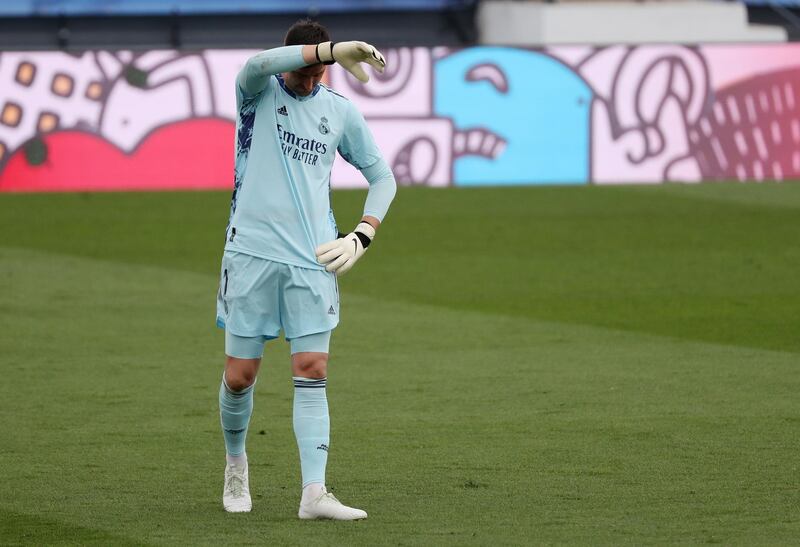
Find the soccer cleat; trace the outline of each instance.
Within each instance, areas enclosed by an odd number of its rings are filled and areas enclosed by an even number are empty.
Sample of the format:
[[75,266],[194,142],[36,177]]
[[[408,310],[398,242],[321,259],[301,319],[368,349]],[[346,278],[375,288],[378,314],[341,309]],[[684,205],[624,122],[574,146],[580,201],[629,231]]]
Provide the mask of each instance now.
[[323,493],[315,499],[306,503],[301,503],[298,513],[298,517],[305,520],[316,519],[350,520],[367,519],[367,513],[363,510],[350,507],[344,505],[331,493],[323,490]]
[[249,489],[248,465],[245,462],[244,466],[238,466],[234,464],[227,464],[225,470],[225,478],[223,494],[223,503],[224,509],[228,512],[250,512],[252,505]]

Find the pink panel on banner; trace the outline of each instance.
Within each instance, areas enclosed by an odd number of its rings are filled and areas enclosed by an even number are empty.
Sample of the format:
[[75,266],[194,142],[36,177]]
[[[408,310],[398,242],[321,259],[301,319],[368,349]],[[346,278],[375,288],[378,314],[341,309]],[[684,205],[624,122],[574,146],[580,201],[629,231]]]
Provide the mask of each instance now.
[[428,48],[401,48],[386,51],[387,68],[383,74],[371,71],[371,80],[367,84],[363,84],[338,65],[331,65],[330,70],[331,86],[340,93],[351,99],[366,118],[396,117],[415,118],[433,116],[433,71],[431,53]]
[[[453,131],[452,123],[446,119],[418,119],[410,118],[384,119],[371,119],[370,126],[378,143],[397,180],[402,184],[420,184],[430,186],[448,186],[452,179],[451,167],[452,163]],[[331,183],[339,187],[366,187],[366,183],[360,173],[337,155]]]

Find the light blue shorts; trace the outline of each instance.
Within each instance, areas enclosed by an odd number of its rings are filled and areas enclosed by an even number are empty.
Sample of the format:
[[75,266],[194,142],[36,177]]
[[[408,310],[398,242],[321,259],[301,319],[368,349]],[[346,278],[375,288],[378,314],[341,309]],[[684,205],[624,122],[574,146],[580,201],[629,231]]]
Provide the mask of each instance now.
[[[241,337],[233,334],[229,331],[225,331],[225,354],[228,356],[243,359],[259,359],[263,357],[264,348],[267,338],[263,336],[249,337]],[[290,339],[290,349],[292,355],[303,352],[329,353],[329,349],[331,334],[331,330],[326,332],[311,334],[296,338]]]
[[233,251],[226,251],[223,256],[217,303],[217,325],[236,336],[245,337],[263,336],[266,340],[277,338],[282,329],[287,340],[332,330],[337,326],[339,319],[339,299],[337,282],[335,275],[323,270],[308,269],[268,260]]

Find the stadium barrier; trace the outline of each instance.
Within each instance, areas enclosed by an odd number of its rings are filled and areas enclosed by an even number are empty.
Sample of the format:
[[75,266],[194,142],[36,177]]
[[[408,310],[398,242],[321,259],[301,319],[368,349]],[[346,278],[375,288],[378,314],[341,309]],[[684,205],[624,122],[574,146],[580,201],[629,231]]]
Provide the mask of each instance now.
[[106,0],[4,0],[0,7],[0,16],[37,17],[58,16],[82,16],[157,15],[170,16],[178,14],[193,14],[206,15],[230,13],[271,14],[297,13],[302,14],[401,10],[440,10],[459,7],[473,3],[476,0],[382,0],[378,3],[361,0],[238,0],[234,3],[227,0],[171,0],[167,2],[159,0],[129,0],[110,2]]
[[[800,179],[800,44],[750,45],[557,46],[537,49],[483,46],[456,50],[441,48],[402,48],[386,50],[388,71],[363,85],[334,64],[326,76],[329,85],[355,102],[367,119],[400,184],[436,186],[643,183],[713,180],[758,181]],[[232,184],[235,107],[234,77],[252,50],[158,51],[18,52],[0,52],[0,191],[42,191],[230,188]],[[334,188],[364,185],[359,174],[339,158],[331,181]]]

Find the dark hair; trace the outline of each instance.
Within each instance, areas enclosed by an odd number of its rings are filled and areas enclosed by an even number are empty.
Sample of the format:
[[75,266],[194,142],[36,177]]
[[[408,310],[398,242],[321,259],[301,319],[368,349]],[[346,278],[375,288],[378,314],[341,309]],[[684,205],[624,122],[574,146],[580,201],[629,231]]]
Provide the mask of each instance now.
[[319,44],[330,40],[329,34],[326,28],[321,24],[310,19],[301,19],[294,23],[288,30],[284,40],[284,45],[288,46],[293,45]]

